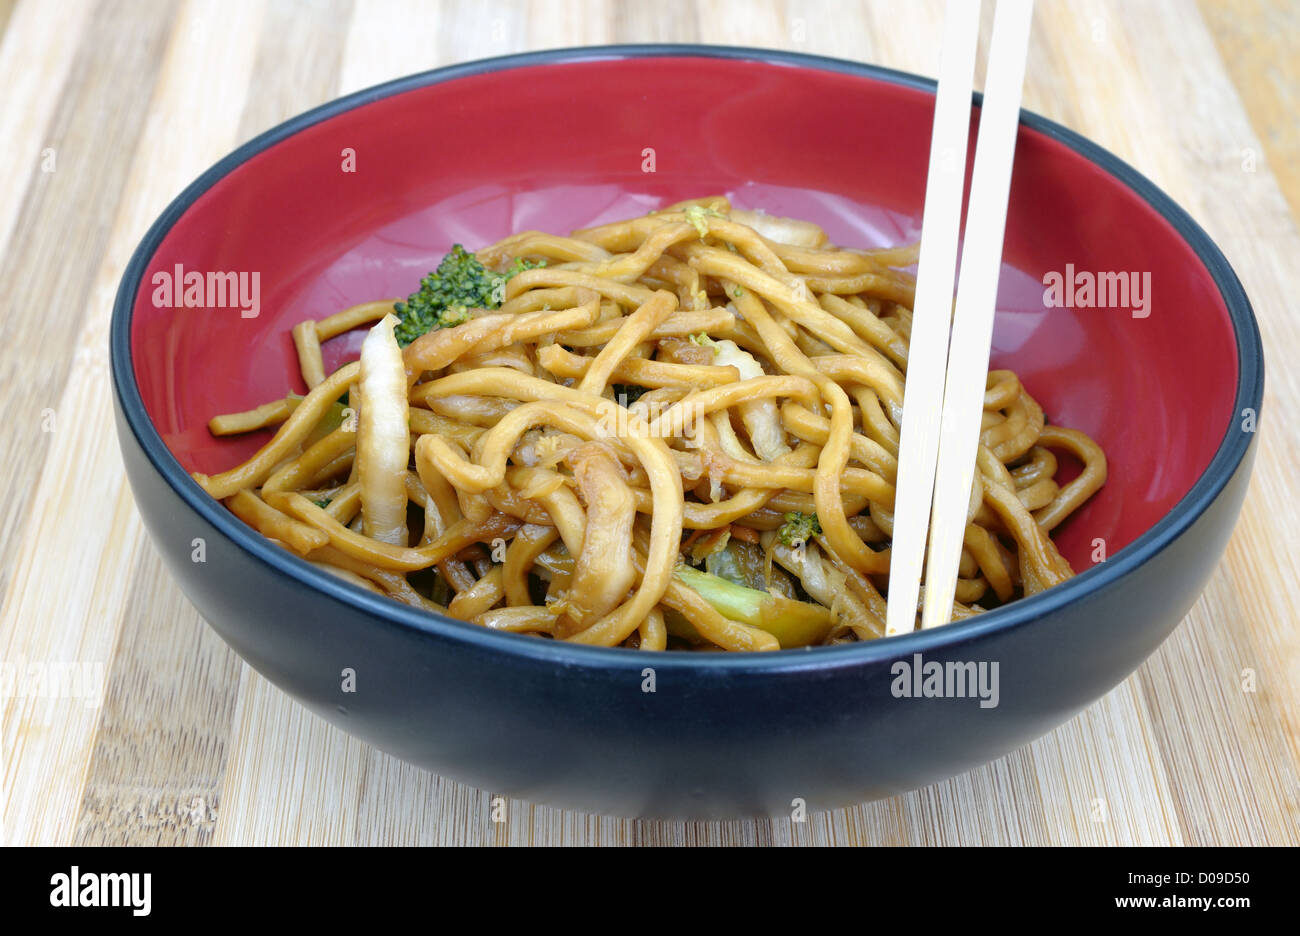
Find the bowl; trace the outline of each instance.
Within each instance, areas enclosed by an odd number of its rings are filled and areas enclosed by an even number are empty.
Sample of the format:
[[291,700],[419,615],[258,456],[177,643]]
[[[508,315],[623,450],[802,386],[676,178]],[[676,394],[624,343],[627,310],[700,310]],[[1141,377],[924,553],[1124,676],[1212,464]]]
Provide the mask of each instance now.
[[[736,204],[819,221],[837,243],[860,246],[909,242],[918,236],[935,88],[929,80],[866,65],[775,51],[689,46],[622,46],[541,52],[463,64],[394,81],[329,103],[258,136],[209,169],[165,210],[133,254],[115,301],[110,344],[119,440],[138,508],[171,573],[209,624],[256,670],[324,719],[404,760],[493,792],[586,811],[629,816],[732,817],[832,808],[907,791],[996,758],[1054,728],[1123,680],[1171,633],[1197,598],[1224,551],[1248,484],[1264,383],[1259,333],[1241,284],[1203,229],[1149,181],[1097,145],[1038,115],[1021,115],[992,365],[1015,368],[1052,420],[1087,431],[1109,454],[1109,483],[1059,531],[1058,544],[1080,574],[1060,586],[947,627],[857,645],[756,654],[657,653],[594,648],[497,632],[411,608],[334,578],[262,538],[202,491],[186,472],[223,470],[248,456],[267,437],[213,439],[206,420],[302,389],[288,332],[292,324],[365,300],[408,293],[453,241],[477,246],[526,227],[559,232],[641,212],[680,198],[726,192]],[[158,285],[191,271],[229,273],[230,295],[160,295]],[[1083,273],[1136,287],[1123,303],[1091,308],[1081,288]],[[356,337],[327,347],[327,366],[356,353]],[[1078,288],[1049,306],[1048,285],[1066,276]]]

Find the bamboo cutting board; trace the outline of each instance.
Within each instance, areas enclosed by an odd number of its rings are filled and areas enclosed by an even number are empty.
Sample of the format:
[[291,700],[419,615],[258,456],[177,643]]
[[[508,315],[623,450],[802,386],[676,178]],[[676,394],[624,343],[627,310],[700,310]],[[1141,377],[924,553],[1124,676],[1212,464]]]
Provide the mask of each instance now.
[[1300,843],[1300,630],[1293,446],[1300,444],[1300,376],[1287,365],[1300,343],[1300,321],[1287,303],[1300,293],[1300,10],[1286,0],[1038,3],[1024,105],[1093,138],[1155,180],[1209,230],[1243,280],[1259,317],[1270,367],[1255,478],[1225,560],[1182,627],[1132,678],[1053,734],[988,766],[902,797],[792,821],[688,823],[617,821],[507,800],[506,822],[492,821],[492,793],[459,785],[396,761],[310,715],[252,671],[209,631],[165,572],[137,517],[113,438],[106,335],[114,292],[130,252],[165,204],[206,167],[257,132],[320,102],[409,72],[512,51],[613,42],[699,42],[774,47],[849,58],[934,75],[942,3],[556,0],[530,3],[240,0],[168,2],[0,0],[0,272],[0,407],[0,662],[72,662],[103,702],[0,697],[0,840],[11,843],[160,844],[528,843],[533,844],[1221,844]]

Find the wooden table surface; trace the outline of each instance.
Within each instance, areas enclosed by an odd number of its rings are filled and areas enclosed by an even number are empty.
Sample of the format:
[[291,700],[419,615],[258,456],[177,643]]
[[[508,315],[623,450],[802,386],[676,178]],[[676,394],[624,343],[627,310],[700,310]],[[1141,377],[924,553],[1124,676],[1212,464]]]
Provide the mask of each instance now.
[[405,73],[511,51],[612,42],[701,42],[796,49],[935,74],[942,3],[581,0],[535,3],[240,0],[0,0],[0,413],[0,659],[11,671],[79,663],[89,698],[43,699],[13,680],[0,704],[0,814],[7,843],[170,844],[304,843],[874,843],[1297,843],[1300,839],[1300,648],[1294,447],[1300,444],[1300,377],[1288,359],[1300,346],[1300,118],[1300,9],[1288,0],[1038,3],[1024,105],[1081,132],[1129,161],[1184,205],[1222,247],[1255,304],[1268,357],[1268,385],[1254,482],[1224,561],[1182,627],[1129,680],[1056,732],[988,766],[908,795],[793,822],[686,823],[612,820],[510,801],[505,823],[493,823],[489,795],[401,763],[315,718],[251,670],[207,628],[165,571],[135,512],[113,432],[106,346],[112,298],[129,254],[164,205],[205,168],[249,137],[315,104]]

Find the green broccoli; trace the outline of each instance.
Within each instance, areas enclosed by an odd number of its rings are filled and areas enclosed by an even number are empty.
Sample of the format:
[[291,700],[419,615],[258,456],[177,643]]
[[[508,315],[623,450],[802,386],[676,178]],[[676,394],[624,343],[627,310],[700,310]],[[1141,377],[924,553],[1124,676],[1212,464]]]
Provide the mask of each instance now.
[[399,344],[404,347],[432,329],[460,325],[469,319],[469,309],[479,308],[490,309],[498,308],[504,300],[505,284],[514,275],[525,270],[545,265],[545,260],[533,263],[518,257],[503,274],[488,269],[460,244],[455,244],[438,265],[437,270],[422,278],[419,291],[410,295],[406,301],[395,303],[394,309],[400,320],[394,331]]
[[323,509],[328,507],[332,499],[332,498],[327,497],[325,498],[315,499],[313,502],[319,507]]
[[816,514],[805,514],[797,512],[789,512],[784,514],[785,523],[779,528],[778,535],[779,541],[784,545],[792,548],[805,543],[813,536],[821,534],[822,530]]

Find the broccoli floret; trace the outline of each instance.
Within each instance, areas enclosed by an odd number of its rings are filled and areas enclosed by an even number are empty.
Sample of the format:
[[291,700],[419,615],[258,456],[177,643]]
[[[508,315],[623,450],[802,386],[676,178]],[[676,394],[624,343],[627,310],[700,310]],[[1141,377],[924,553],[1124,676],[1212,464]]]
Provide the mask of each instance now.
[[506,283],[514,274],[546,264],[544,260],[535,263],[519,258],[502,274],[488,269],[460,244],[455,244],[438,265],[437,270],[422,279],[419,291],[410,295],[406,301],[395,303],[394,310],[400,320],[394,332],[400,346],[405,346],[432,329],[458,325],[468,320],[471,308],[497,309],[503,302]]
[[327,497],[325,498],[317,499],[313,501],[317,506],[323,509],[328,507],[332,499]]
[[816,514],[805,514],[797,512],[789,512],[784,514],[785,523],[781,526],[778,532],[778,538],[782,544],[792,548],[805,543],[813,536],[821,534],[822,530]]

